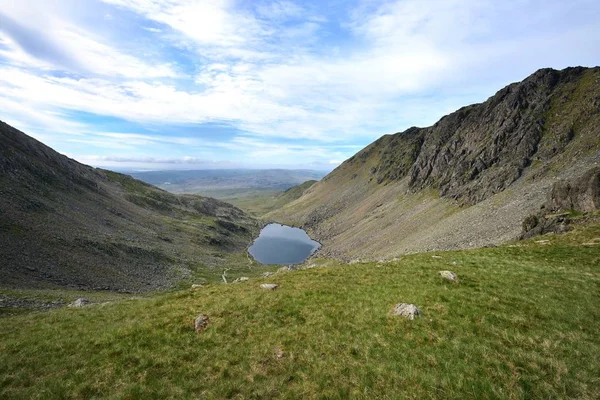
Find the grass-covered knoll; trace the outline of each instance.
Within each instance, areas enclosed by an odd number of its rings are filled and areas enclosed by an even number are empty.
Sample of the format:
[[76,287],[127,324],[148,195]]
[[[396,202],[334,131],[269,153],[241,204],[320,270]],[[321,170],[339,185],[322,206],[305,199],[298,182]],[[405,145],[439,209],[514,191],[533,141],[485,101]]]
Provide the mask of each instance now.
[[[580,228],[564,236],[548,236],[497,248],[406,256],[394,262],[342,265],[326,260],[327,267],[285,273],[236,285],[212,285],[196,291],[182,290],[143,300],[131,300],[80,309],[67,309],[3,318],[0,327],[0,398],[279,398],[572,398],[593,399],[600,398],[600,250],[600,227]],[[391,308],[398,302],[415,303],[425,312],[422,318],[410,321],[389,316]],[[198,335],[193,329],[193,319],[202,312],[211,318],[207,329]],[[438,275],[440,269],[451,269],[459,275],[460,284],[442,281]],[[278,291],[258,290],[260,282],[280,283]]]

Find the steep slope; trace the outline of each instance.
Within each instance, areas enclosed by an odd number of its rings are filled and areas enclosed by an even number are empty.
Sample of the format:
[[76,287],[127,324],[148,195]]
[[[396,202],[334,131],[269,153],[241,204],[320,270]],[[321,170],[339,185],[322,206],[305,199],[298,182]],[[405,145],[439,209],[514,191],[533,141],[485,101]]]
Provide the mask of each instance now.
[[257,222],[237,208],[218,200],[191,195],[179,196],[166,192],[125,175],[88,167],[64,156],[6,124],[0,122],[0,272],[0,281],[3,286],[24,287],[66,286],[87,289],[101,289],[137,291],[168,287],[196,270],[217,265],[228,254],[243,251],[257,230]]
[[324,244],[323,254],[347,258],[384,258],[408,252],[473,247],[498,243],[517,237],[520,232],[522,220],[528,215],[537,212],[557,179],[574,179],[580,177],[600,161],[600,68],[579,68],[558,71],[550,69],[539,70],[522,82],[511,84],[483,103],[465,107],[443,118],[433,126],[426,128],[411,128],[404,132],[382,137],[348,160],[294,202],[268,216],[273,219],[304,226]]

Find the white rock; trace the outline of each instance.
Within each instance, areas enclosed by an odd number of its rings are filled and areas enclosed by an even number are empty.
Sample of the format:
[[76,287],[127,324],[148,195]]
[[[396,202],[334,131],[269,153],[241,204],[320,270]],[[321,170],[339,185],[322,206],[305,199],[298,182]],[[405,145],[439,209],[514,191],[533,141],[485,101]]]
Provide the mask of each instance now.
[[191,287],[192,289],[196,289],[201,288],[204,286],[201,284],[192,284]]
[[439,259],[443,258],[441,256],[433,255],[432,258]]
[[274,284],[262,284],[259,286],[263,289],[268,290],[275,290],[280,285]]
[[79,298],[67,306],[69,307],[78,308],[83,307],[90,304],[90,301],[86,299],[82,298]]
[[414,320],[415,316],[419,316],[423,314],[420,309],[413,304],[404,303],[400,303],[395,306],[392,312],[392,315],[396,315],[405,317],[411,320]]
[[241,277],[236,279],[232,282],[234,283],[238,283],[247,281],[250,279],[247,277]]
[[451,281],[456,282],[458,279],[457,275],[454,272],[445,270],[446,271],[439,271],[440,276],[445,279],[447,279]]

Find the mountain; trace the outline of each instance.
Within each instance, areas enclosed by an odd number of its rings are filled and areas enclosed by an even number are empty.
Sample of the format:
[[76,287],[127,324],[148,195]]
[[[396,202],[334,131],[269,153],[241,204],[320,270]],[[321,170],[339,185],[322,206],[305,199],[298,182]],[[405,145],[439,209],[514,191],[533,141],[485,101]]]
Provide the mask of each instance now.
[[234,206],[214,199],[192,195],[174,195],[128,176],[83,165],[58,153],[7,124],[0,122],[0,277],[1,285],[11,287],[65,287],[133,291],[143,291],[170,287],[182,279],[222,266],[230,256],[243,253],[259,228],[256,221]]
[[174,193],[187,193],[203,195],[225,200],[250,196],[269,194],[286,190],[309,180],[319,180],[326,174],[324,172],[309,170],[293,170],[275,169],[261,170],[233,169],[231,170],[203,170],[181,171],[153,171],[131,173],[134,177],[143,181]]
[[[356,154],[312,187],[299,199],[267,215],[268,218],[305,227],[324,245],[321,254],[345,259],[364,258],[389,258],[405,253],[433,250],[468,248],[497,244],[519,236],[524,218],[539,211],[546,204],[556,183],[576,181],[600,164],[600,68],[576,67],[563,70],[541,69],[522,82],[510,84],[483,103],[464,107],[443,118],[431,127],[410,129],[393,135],[385,135]],[[594,190],[592,186],[581,190]]]

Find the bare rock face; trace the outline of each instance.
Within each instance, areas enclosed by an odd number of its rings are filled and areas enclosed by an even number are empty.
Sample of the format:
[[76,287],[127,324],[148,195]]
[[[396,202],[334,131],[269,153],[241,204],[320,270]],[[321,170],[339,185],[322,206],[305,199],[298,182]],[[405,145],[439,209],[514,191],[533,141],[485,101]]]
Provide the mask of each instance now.
[[279,285],[275,284],[262,284],[259,286],[263,289],[268,290],[273,290],[277,289]]
[[583,212],[588,212],[595,211],[600,209],[600,166],[589,170],[582,176],[578,179],[571,181],[560,181],[554,184],[547,203],[546,207],[553,211],[563,210],[561,211],[575,210]]
[[208,324],[210,318],[206,315],[200,314],[195,320],[195,324],[194,324],[196,332],[200,332],[205,329]]
[[76,308],[80,308],[90,304],[91,302],[88,300],[83,298],[79,298],[67,306],[69,307]]
[[546,202],[542,207],[542,211],[537,214],[531,215],[523,221],[520,239],[527,239],[539,235],[550,233],[564,233],[570,230],[570,221],[569,211],[576,211],[585,213],[600,210],[600,167],[595,167],[590,169],[577,179],[559,181],[554,184]]
[[453,282],[457,282],[458,281],[458,277],[457,276],[454,272],[446,270],[442,271],[439,271],[440,276],[445,279],[449,280]]
[[417,316],[422,316],[422,311],[417,307],[413,304],[404,303],[400,303],[394,307],[393,312],[392,310],[392,315],[401,316],[413,320]]

